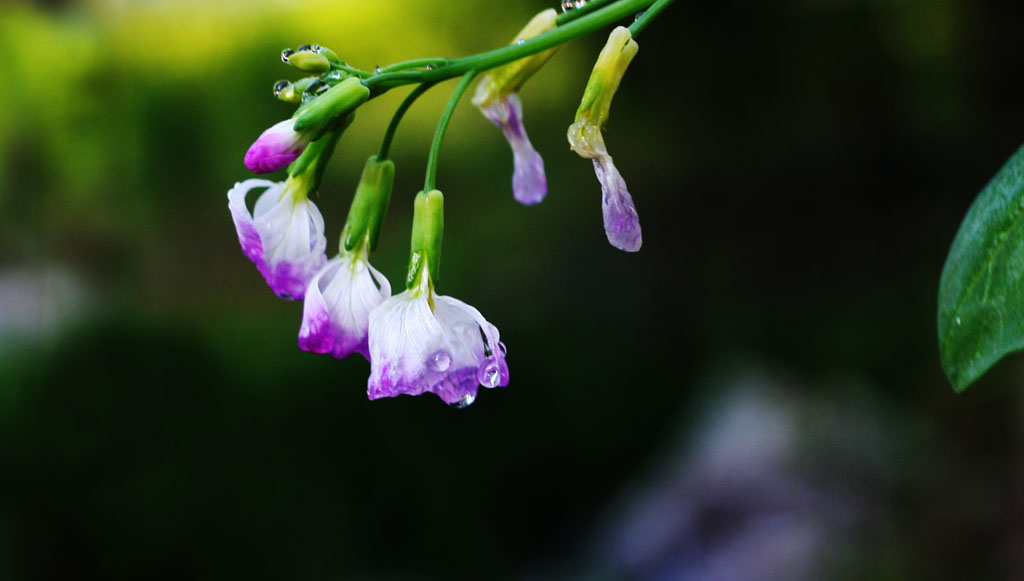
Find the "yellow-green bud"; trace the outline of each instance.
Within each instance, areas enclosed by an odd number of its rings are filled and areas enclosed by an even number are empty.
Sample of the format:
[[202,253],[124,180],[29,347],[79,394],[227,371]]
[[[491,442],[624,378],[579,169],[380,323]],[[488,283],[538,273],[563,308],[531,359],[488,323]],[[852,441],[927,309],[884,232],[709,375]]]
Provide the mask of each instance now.
[[294,104],[300,104],[305,91],[314,81],[318,80],[317,77],[307,77],[292,83],[285,80],[279,81],[274,85],[274,94],[279,100]]
[[308,50],[304,51],[296,52],[288,57],[288,64],[304,72],[320,74],[330,70],[330,62],[327,57],[317,52]]
[[305,105],[299,108],[295,116],[294,130],[298,132],[317,127],[325,131],[330,128],[330,122],[352,112],[369,98],[369,90],[357,77],[350,77],[329,89]]
[[[493,101],[503,99],[511,93],[516,91],[553,56],[561,46],[560,45],[536,54],[528,56],[492,70],[483,76],[477,88],[472,101],[475,106],[482,107],[490,105]],[[517,35],[512,44],[516,44],[554,29],[556,25],[557,12],[553,9],[547,9],[537,14]]]
[[377,156],[371,156],[365,166],[350,208],[343,234],[342,244],[346,250],[352,250],[366,241],[371,251],[376,248],[382,223],[388,207],[394,178],[394,163],[390,160],[378,161]]

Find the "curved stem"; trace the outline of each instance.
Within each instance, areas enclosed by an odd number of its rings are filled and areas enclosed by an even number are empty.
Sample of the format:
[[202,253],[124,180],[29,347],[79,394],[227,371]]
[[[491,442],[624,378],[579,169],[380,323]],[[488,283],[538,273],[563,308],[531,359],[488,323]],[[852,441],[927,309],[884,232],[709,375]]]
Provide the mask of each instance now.
[[428,159],[424,184],[424,192],[429,192],[435,188],[437,164],[441,144],[450,119],[458,102],[477,74],[474,69],[465,73],[460,82],[452,94],[435,131]]
[[389,124],[383,137],[377,157],[378,161],[382,161],[387,159],[392,141],[400,121],[406,112],[411,106],[415,100],[433,86],[433,83],[424,83],[415,88],[403,101],[398,107]]
[[567,42],[606,26],[654,4],[656,0],[619,0],[611,4],[579,18],[569,23],[520,43],[465,57],[450,60],[445,66],[430,70],[404,71],[379,74],[368,79],[364,82],[374,96],[395,87],[413,83],[438,82],[474,71],[490,69],[531,55]]
[[645,11],[638,15],[635,21],[629,27],[631,35],[634,38],[667,7],[675,0],[657,0],[654,4]]

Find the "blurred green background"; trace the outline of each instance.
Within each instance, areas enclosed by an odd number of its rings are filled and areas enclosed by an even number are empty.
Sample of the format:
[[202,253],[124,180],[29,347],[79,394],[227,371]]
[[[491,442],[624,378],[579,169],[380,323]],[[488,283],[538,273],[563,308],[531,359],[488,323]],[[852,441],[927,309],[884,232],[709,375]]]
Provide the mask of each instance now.
[[[1024,64],[1018,40],[1024,5],[986,0],[803,0],[678,2],[639,38],[640,51],[619,91],[605,139],[636,200],[646,243],[636,256],[616,251],[605,242],[593,169],[569,151],[564,136],[604,34],[568,45],[523,91],[526,124],[547,165],[551,193],[539,207],[519,207],[510,192],[511,156],[498,130],[464,102],[449,127],[437,181],[448,199],[441,290],[480,308],[508,345],[512,383],[459,412],[430,397],[366,401],[367,362],[311,355],[295,347],[302,305],[276,299],[240,251],[225,201],[232,183],[251,177],[240,161],[251,140],[292,110],[270,96],[274,80],[298,77],[277,59],[282,48],[320,42],[362,69],[424,56],[460,56],[505,44],[544,2],[286,1],[70,1],[0,4],[0,504],[0,579],[225,578],[293,579],[388,578],[911,579],[1024,578],[1024,359],[1011,357],[964,395],[954,396],[938,365],[934,318],[938,277],[956,227],[975,195],[1024,139]],[[431,131],[452,86],[446,83],[418,102],[399,130],[393,152],[398,170],[392,209],[373,263],[396,284],[404,275],[412,197],[420,187]],[[360,170],[404,92],[399,89],[365,106],[343,140],[317,200],[334,244]]]

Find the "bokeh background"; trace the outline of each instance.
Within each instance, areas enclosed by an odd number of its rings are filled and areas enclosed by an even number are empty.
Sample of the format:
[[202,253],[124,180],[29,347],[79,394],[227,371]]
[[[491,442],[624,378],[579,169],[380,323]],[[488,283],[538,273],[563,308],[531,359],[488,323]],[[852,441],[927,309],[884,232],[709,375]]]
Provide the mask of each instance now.
[[[464,55],[505,44],[544,1],[328,1],[72,0],[0,4],[0,510],[0,579],[648,578],[653,579],[1010,579],[1024,576],[1024,359],[1010,357],[964,395],[954,395],[938,364],[935,318],[937,285],[945,254],[969,202],[1024,139],[1024,63],[1019,42],[1024,6],[1010,0],[805,0],[678,2],[639,38],[640,50],[616,98],[606,140],[635,197],[644,228],[644,249],[628,256],[605,243],[593,169],[569,151],[564,135],[604,35],[579,40],[564,49],[523,91],[527,129],[547,162],[550,196],[538,207],[517,206],[510,195],[511,156],[498,130],[464,102],[450,126],[437,180],[448,198],[441,291],[473,304],[498,326],[509,349],[512,383],[459,412],[430,397],[366,401],[367,362],[304,354],[294,344],[302,306],[275,298],[240,251],[225,201],[230,185],[250,176],[240,160],[252,139],[291,110],[269,94],[274,80],[298,77],[277,59],[282,48],[321,42],[363,69],[415,57]],[[374,263],[395,282],[404,276],[412,198],[420,186],[432,128],[451,89],[450,83],[428,92],[402,124],[393,151],[398,170],[392,207]],[[366,105],[342,142],[317,199],[335,241],[359,173],[404,91],[396,91]]]

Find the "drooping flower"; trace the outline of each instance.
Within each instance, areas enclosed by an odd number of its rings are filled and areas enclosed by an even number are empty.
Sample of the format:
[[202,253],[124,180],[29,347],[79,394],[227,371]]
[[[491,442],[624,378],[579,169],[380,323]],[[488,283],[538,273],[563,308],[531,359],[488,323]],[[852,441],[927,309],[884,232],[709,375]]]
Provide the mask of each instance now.
[[[236,184],[228,193],[229,206],[243,252],[256,266],[274,292],[283,299],[303,299],[307,283],[326,261],[323,217],[315,205],[308,198],[308,180],[301,177],[289,177],[285,182],[277,182],[261,179],[250,179]],[[257,200],[251,214],[246,204],[246,197],[252,190],[266,188]]]
[[[514,154],[513,191],[515,199],[521,203],[529,205],[540,203],[547,194],[547,183],[542,158],[529,141],[523,122],[522,105],[517,90],[558,51],[559,46],[521,59],[490,71],[482,77],[472,101],[491,122],[500,127]],[[556,28],[557,11],[548,9],[536,15],[516,37],[515,44]]]
[[390,160],[379,160],[372,155],[367,162],[352,202],[340,242],[339,255],[331,260],[312,278],[306,291],[302,323],[298,338],[299,348],[316,353],[326,353],[340,359],[357,352],[370,359],[367,339],[370,313],[392,295],[389,281],[368,263],[368,254],[375,246],[390,198],[395,166]]
[[392,397],[402,394],[415,395],[434,393],[448,404],[462,407],[474,403],[480,385],[491,388],[508,385],[509,377],[504,350],[497,328],[486,320],[477,309],[455,298],[435,294],[429,283],[429,277],[424,275],[420,286],[390,298],[369,314],[369,342],[371,373],[368,384],[368,399]]
[[246,152],[244,162],[247,168],[256,173],[271,173],[285,167],[293,162],[302,152],[311,140],[312,136],[310,132],[298,132],[294,130],[295,119],[291,118],[280,122],[265,130]]
[[451,406],[464,407],[474,402],[480,385],[491,388],[508,385],[509,376],[504,349],[497,328],[486,320],[477,309],[452,297],[436,295],[433,284],[437,275],[443,226],[443,197],[438,190],[418,194],[416,198],[409,274],[404,292],[390,298],[369,314],[369,345],[371,368],[367,392],[370,399],[409,394],[434,393]]
[[641,230],[638,217],[632,198],[620,173],[614,164],[604,142],[602,131],[607,121],[612,99],[629,64],[639,49],[627,28],[618,27],[613,30],[594,67],[573,124],[568,128],[568,139],[573,150],[583,157],[593,160],[596,175],[602,187],[602,207],[605,231],[609,242],[617,248],[632,252],[638,251],[642,244]]
[[389,281],[368,262],[367,249],[364,245],[358,252],[344,251],[329,261],[311,280],[305,294],[302,323],[297,340],[301,349],[315,353],[326,353],[342,360],[353,353],[360,353],[369,360],[370,355],[367,338],[370,313],[392,295]]

